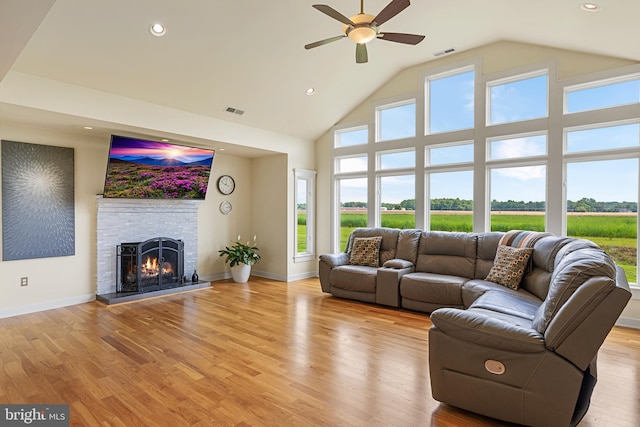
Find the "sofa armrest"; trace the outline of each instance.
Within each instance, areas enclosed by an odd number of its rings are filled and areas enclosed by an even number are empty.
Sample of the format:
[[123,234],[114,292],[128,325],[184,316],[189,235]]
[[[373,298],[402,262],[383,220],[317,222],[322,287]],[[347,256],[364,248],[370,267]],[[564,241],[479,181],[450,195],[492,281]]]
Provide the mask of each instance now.
[[415,270],[412,263],[409,262],[410,266],[406,268],[394,268],[386,267],[387,263],[382,267],[377,270],[376,283],[376,303],[393,307],[400,307],[400,282],[403,275],[414,272]]
[[613,289],[602,284],[607,279],[603,277],[595,277],[588,280],[581,286],[576,291],[562,307],[550,322],[545,334],[545,339],[547,347],[569,360],[584,371],[596,355],[598,350],[625,307],[631,296],[628,283],[623,270],[617,265],[617,280]]
[[476,312],[472,309],[466,310],[451,308],[441,308],[431,312],[431,320],[434,326],[446,334],[453,337],[487,347],[523,353],[531,353],[544,352],[546,349],[543,336],[534,329],[512,324],[504,320],[491,317],[483,313]]
[[347,253],[339,253],[335,254],[324,254],[319,256],[320,262],[326,263],[330,268],[334,268],[340,266],[345,265],[349,263],[349,257]]
[[383,265],[383,267],[395,269],[405,269],[414,267],[414,263],[411,262],[403,259],[399,259],[395,258],[397,259],[393,259],[386,261]]
[[319,260],[319,275],[322,292],[329,293],[331,292],[330,274],[332,269],[349,263],[349,257],[347,253],[340,253],[338,254],[326,254],[320,255]]

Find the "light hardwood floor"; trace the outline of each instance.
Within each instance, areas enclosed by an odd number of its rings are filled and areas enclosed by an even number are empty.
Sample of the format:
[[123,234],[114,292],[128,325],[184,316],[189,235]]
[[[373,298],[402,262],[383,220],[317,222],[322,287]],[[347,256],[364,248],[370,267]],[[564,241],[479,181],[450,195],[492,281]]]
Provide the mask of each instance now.
[[[428,330],[431,325],[428,315],[337,299],[321,292],[317,278],[288,283],[252,278],[248,285],[214,281],[212,288],[111,307],[95,302],[0,320],[0,403],[69,403],[72,426],[215,426],[219,425],[322,426],[502,426],[506,424],[440,404],[431,397],[428,366]],[[589,411],[580,426],[636,426],[640,417],[640,331],[615,327],[599,353],[599,378]]]

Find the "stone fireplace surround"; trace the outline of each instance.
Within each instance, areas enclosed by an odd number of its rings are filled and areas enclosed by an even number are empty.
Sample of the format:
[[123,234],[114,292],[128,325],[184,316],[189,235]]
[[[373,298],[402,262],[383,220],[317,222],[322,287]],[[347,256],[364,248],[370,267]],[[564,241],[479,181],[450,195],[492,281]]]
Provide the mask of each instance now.
[[96,199],[97,203],[96,251],[97,263],[96,271],[97,295],[116,293],[116,246],[123,242],[132,242],[143,241],[155,237],[170,237],[184,242],[184,274],[189,278],[197,267],[198,225],[198,210],[201,200],[135,199],[109,199],[98,195]]

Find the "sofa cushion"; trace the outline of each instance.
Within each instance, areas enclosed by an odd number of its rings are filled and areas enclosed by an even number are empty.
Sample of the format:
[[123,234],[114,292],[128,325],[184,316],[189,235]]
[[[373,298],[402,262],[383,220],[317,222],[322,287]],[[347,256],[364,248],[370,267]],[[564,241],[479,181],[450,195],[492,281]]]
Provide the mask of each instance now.
[[462,296],[463,306],[466,308],[470,307],[472,303],[485,293],[489,291],[499,291],[510,292],[512,290],[502,285],[482,279],[473,279],[465,282],[462,288]]
[[534,294],[541,299],[545,299],[548,292],[551,275],[554,270],[554,264],[557,253],[563,247],[574,239],[565,237],[547,236],[535,242],[533,247],[534,251],[531,258],[531,263],[533,267],[532,272],[526,275],[521,282],[521,287]]
[[376,286],[377,268],[367,266],[345,265],[331,270],[330,277],[331,286],[351,291],[375,293],[376,291]]
[[449,308],[442,308],[431,312],[431,320],[436,327],[446,334],[464,341],[475,343],[487,348],[504,350],[512,352],[525,353],[539,353],[545,351],[543,336],[533,329],[526,325],[520,325],[521,319],[513,319],[508,316],[496,316],[483,310],[476,310],[472,309],[464,310]]
[[382,238],[381,236],[374,236],[376,237],[359,238],[355,238],[353,244],[349,260],[349,264],[375,267],[379,267],[379,251]]
[[419,242],[422,232],[421,230],[411,229],[400,230],[398,238],[396,254],[396,258],[408,261],[415,265],[417,257]]
[[479,279],[484,279],[489,272],[493,264],[497,250],[498,244],[504,233],[500,232],[489,232],[485,233],[477,233],[477,255],[474,278]]
[[420,240],[417,260],[416,265],[416,271],[461,277],[465,277],[469,279],[474,278],[476,257],[477,235],[475,234],[459,232],[448,232],[431,231],[424,232]]
[[531,256],[533,249],[529,248],[517,248],[509,246],[501,245],[498,247],[494,263],[485,280],[492,281],[508,287],[512,289],[517,289],[524,274]]
[[529,320],[529,328],[531,322],[534,318],[538,308],[543,303],[540,299],[524,290],[511,290],[507,292],[493,290],[485,293],[473,302],[469,308],[478,309],[482,309],[497,313],[501,313],[510,316],[515,316]]
[[388,260],[396,258],[396,252],[400,230],[396,229],[380,227],[381,228],[358,228],[352,231],[349,237],[349,240],[347,244],[346,252],[350,255],[353,245],[354,238],[382,236],[382,240],[379,251],[379,265],[381,265]]
[[403,275],[400,284],[400,294],[403,299],[407,299],[432,303],[438,305],[462,306],[461,287],[468,279],[463,277],[430,273],[416,272]]

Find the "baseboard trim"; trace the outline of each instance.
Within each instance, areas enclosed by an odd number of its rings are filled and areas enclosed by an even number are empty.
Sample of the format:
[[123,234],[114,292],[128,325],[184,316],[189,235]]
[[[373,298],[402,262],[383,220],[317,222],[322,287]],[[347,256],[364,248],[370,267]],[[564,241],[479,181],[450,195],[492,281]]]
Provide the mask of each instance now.
[[287,281],[289,282],[306,279],[311,278],[319,277],[317,270],[316,272],[310,272],[302,273],[291,275],[288,276]]
[[616,323],[615,325],[618,326],[632,328],[636,329],[640,329],[640,319],[636,318],[626,317],[620,317]]
[[287,277],[257,270],[252,270],[251,275],[255,276],[269,279],[279,281],[285,282],[287,281]]
[[[232,279],[231,272],[227,271],[223,273],[218,273],[210,275],[200,276],[200,280],[205,280],[213,282],[221,280]],[[287,281],[285,277],[278,275],[273,274],[252,269],[251,276],[259,277],[285,282]]]
[[45,301],[39,303],[16,307],[9,308],[0,310],[0,318],[4,318],[43,311],[65,307],[90,302],[95,300],[96,296],[95,294],[86,294],[73,297],[58,299],[57,300]]

